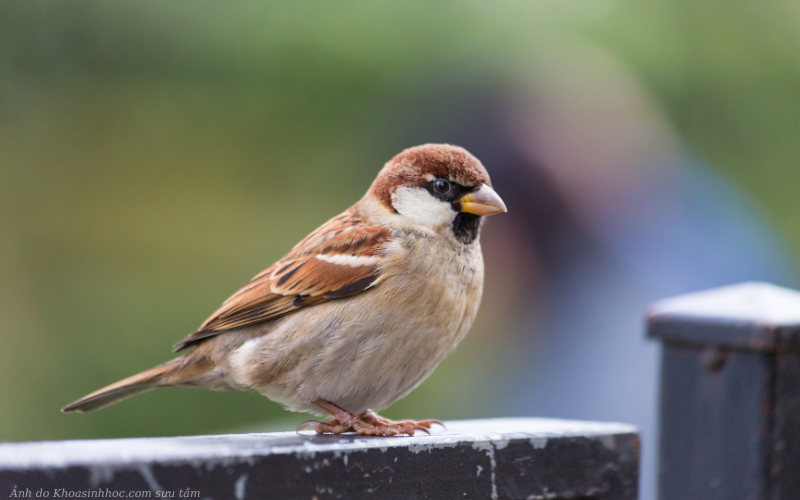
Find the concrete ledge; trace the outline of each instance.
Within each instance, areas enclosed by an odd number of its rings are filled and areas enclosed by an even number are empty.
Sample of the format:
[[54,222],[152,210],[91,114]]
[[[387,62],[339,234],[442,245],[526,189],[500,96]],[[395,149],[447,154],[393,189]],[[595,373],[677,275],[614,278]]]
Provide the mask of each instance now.
[[258,434],[0,444],[0,498],[24,495],[29,490],[33,498],[41,488],[43,498],[162,498],[243,499],[334,498],[430,498],[556,499],[561,498],[636,499],[638,482],[639,442],[636,429],[628,425],[543,419],[496,419],[448,422],[446,431],[436,430],[433,436],[390,438],[367,438],[355,435],[323,436],[290,432]]

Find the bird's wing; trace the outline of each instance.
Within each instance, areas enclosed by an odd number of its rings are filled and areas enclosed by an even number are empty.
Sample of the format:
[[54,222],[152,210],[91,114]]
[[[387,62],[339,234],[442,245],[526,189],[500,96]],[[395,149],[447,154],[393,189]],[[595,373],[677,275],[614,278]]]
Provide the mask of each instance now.
[[174,352],[187,348],[206,338],[225,332],[279,317],[314,304],[359,293],[375,285],[380,279],[379,266],[391,237],[387,229],[370,225],[351,213],[345,213],[329,221],[303,240],[285,257],[258,275],[226,301],[198,330],[175,345]]

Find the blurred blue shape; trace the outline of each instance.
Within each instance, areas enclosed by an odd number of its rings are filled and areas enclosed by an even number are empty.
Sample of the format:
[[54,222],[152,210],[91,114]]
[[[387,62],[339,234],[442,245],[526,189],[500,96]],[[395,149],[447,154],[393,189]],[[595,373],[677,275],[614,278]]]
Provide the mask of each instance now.
[[531,304],[518,340],[527,344],[516,361],[508,364],[518,370],[505,375],[513,390],[499,392],[498,414],[541,415],[551,417],[629,422],[640,427],[643,444],[641,499],[655,499],[658,430],[657,415],[660,357],[660,346],[644,338],[644,316],[648,303],[661,298],[744,281],[764,281],[792,287],[797,285],[797,275],[780,241],[756,205],[739,189],[704,164],[684,156],[676,156],[648,171],[627,199],[615,200],[615,211],[594,219],[586,237],[567,238],[559,244],[560,262],[543,286],[539,302]]

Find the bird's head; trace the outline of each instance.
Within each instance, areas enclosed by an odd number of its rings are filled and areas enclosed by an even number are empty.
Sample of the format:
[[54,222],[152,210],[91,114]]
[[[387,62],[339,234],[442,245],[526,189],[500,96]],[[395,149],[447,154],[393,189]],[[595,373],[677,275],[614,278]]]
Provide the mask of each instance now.
[[387,163],[380,172],[367,194],[402,221],[403,226],[445,233],[449,231],[461,243],[471,243],[477,238],[483,217],[507,211],[504,202],[492,188],[488,173],[478,159],[461,147],[443,144],[427,144],[404,150]]

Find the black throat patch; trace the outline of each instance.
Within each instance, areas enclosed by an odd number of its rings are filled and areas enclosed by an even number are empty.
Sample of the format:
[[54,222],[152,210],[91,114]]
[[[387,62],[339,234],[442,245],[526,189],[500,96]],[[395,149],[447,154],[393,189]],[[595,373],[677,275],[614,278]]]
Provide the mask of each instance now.
[[457,240],[465,244],[469,244],[475,241],[479,235],[481,225],[483,221],[483,217],[477,215],[464,212],[459,212],[456,216],[452,223],[452,230]]

